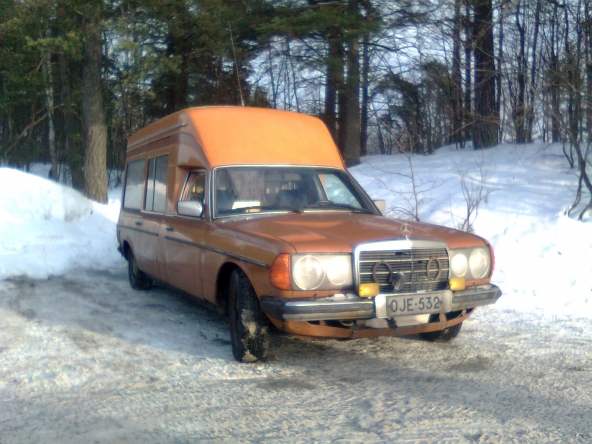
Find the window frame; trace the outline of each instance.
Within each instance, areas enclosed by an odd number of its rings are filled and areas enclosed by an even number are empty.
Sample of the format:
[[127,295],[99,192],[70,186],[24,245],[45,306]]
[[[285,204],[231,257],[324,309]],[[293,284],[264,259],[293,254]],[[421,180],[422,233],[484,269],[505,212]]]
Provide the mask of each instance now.
[[[168,186],[169,153],[158,156],[148,158],[145,184],[145,188],[143,206],[144,211],[152,213],[163,214],[166,212],[166,205]],[[156,188],[157,179],[161,179],[164,178],[164,192],[162,196],[162,208],[155,209],[155,204],[160,202],[160,198]],[[166,158],[163,178],[158,174],[164,171],[158,168],[162,166],[159,160],[165,159]],[[148,209],[149,198],[149,193],[153,193],[150,202],[152,207]],[[151,175],[151,163],[154,162],[154,170]],[[157,202],[157,196],[159,197]]]
[[[143,206],[145,185],[145,179],[146,159],[142,157],[142,158],[130,161],[127,163],[126,168],[125,178],[122,199],[121,208],[127,211],[141,211]],[[137,185],[141,186],[140,194],[137,197],[139,203],[137,207],[135,206],[126,206],[128,194],[129,194],[128,186],[130,178],[133,178],[130,175],[130,167],[131,167],[137,164],[141,164],[141,169],[137,172],[140,174],[138,183],[133,185]]]
[[203,185],[204,189],[202,199],[201,198],[202,203],[205,202],[206,193],[207,177],[207,170],[203,169],[198,169],[189,171],[185,180],[178,199],[177,202],[186,201],[190,201],[194,199],[185,199],[183,198],[189,185],[191,175],[196,174],[203,174]]
[[[290,170],[305,169],[315,170],[319,175],[323,169],[328,173],[333,173],[337,176],[343,178],[343,183],[350,192],[355,196],[359,196],[361,200],[361,210],[366,209],[376,214],[380,214],[374,203],[370,197],[348,171],[333,167],[306,165],[260,165],[254,164],[252,165],[224,165],[216,167],[211,170],[209,196],[211,205],[210,216],[212,220],[219,220],[228,218],[245,216],[245,213],[233,214],[226,213],[218,214],[218,203],[214,197],[220,172],[224,170],[256,168],[268,169],[283,168]],[[315,180],[315,184],[319,191],[326,195],[325,185],[318,177],[319,181]],[[252,212],[248,216],[274,214],[271,212]],[[278,211],[282,213],[291,211],[287,209]],[[315,209],[312,211],[324,211],[321,209]]]
[[[195,219],[200,220],[206,220],[206,196],[208,196],[209,189],[208,184],[208,169],[193,169],[188,172],[178,197],[175,203],[175,215],[179,217],[192,217],[178,213],[178,204],[181,202],[191,202],[193,201],[201,203],[203,208],[201,216],[199,218],[195,217]],[[204,188],[203,195],[201,201],[199,201],[188,199],[182,199],[189,185],[189,180],[192,174],[203,174],[204,180]]]

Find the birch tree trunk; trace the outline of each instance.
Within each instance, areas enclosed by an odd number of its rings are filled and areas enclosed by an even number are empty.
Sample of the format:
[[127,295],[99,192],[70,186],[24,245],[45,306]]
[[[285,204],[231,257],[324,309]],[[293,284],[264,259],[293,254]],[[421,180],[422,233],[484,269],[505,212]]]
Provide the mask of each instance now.
[[346,117],[345,115],[346,124],[345,139],[343,155],[345,161],[348,166],[360,163],[360,105],[359,94],[360,90],[359,45],[357,38],[352,38],[348,43],[347,59],[348,73],[345,85]]
[[362,51],[362,60],[361,89],[362,97],[360,123],[360,154],[363,156],[367,155],[368,129],[369,86],[370,57],[368,43],[368,35],[364,36]]
[[464,148],[463,114],[462,109],[462,101],[463,97],[462,90],[461,59],[461,31],[462,25],[461,10],[461,0],[455,0],[454,5],[453,47],[453,66],[452,70],[453,94],[452,100],[453,102],[453,133],[450,142],[454,142],[458,148]]
[[55,180],[59,180],[60,173],[57,152],[56,136],[55,131],[54,106],[54,95],[53,76],[51,64],[51,56],[48,52],[43,60],[42,70],[44,79],[46,86],[45,90],[46,94],[46,104],[48,120],[48,139],[49,151],[51,162],[51,168],[49,173],[49,177]]

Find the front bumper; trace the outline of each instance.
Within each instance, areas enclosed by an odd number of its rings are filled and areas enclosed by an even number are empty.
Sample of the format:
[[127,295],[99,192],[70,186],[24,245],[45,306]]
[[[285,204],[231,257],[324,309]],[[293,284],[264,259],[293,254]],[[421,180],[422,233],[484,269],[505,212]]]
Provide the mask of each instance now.
[[[390,295],[381,295],[371,298],[362,298],[355,294],[338,294],[330,297],[298,299],[282,298],[267,296],[261,297],[260,304],[262,311],[273,318],[282,321],[314,321],[388,318],[386,304]],[[434,312],[446,313],[495,303],[502,294],[500,289],[496,285],[488,284],[469,288],[461,291],[444,290],[436,292],[425,292],[423,296],[438,295],[442,300],[442,310]],[[395,296],[405,296],[403,293]]]

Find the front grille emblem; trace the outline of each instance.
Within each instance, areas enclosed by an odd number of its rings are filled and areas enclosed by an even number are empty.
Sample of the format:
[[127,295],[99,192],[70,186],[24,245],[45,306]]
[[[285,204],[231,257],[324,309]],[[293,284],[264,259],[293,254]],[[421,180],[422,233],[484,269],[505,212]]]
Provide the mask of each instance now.
[[410,225],[406,223],[403,223],[400,228],[401,233],[408,239],[409,237],[412,233],[412,229]]

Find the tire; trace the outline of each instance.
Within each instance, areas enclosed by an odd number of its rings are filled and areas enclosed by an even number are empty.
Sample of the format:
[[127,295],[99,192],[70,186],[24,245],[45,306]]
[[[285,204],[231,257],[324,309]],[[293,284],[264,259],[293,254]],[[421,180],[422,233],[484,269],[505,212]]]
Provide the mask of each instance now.
[[457,337],[461,331],[462,325],[462,321],[460,323],[442,330],[432,332],[420,333],[420,335],[423,339],[434,342],[448,342]]
[[242,271],[237,269],[232,272],[228,293],[229,299],[229,312],[230,330],[233,355],[238,362],[255,362],[265,359],[268,351],[269,333],[268,321],[265,315],[261,312],[258,299],[254,290],[247,277]]
[[130,285],[132,289],[137,290],[146,290],[152,287],[152,280],[147,274],[143,272],[139,269],[133,253],[131,249],[127,251],[128,269],[128,276]]

